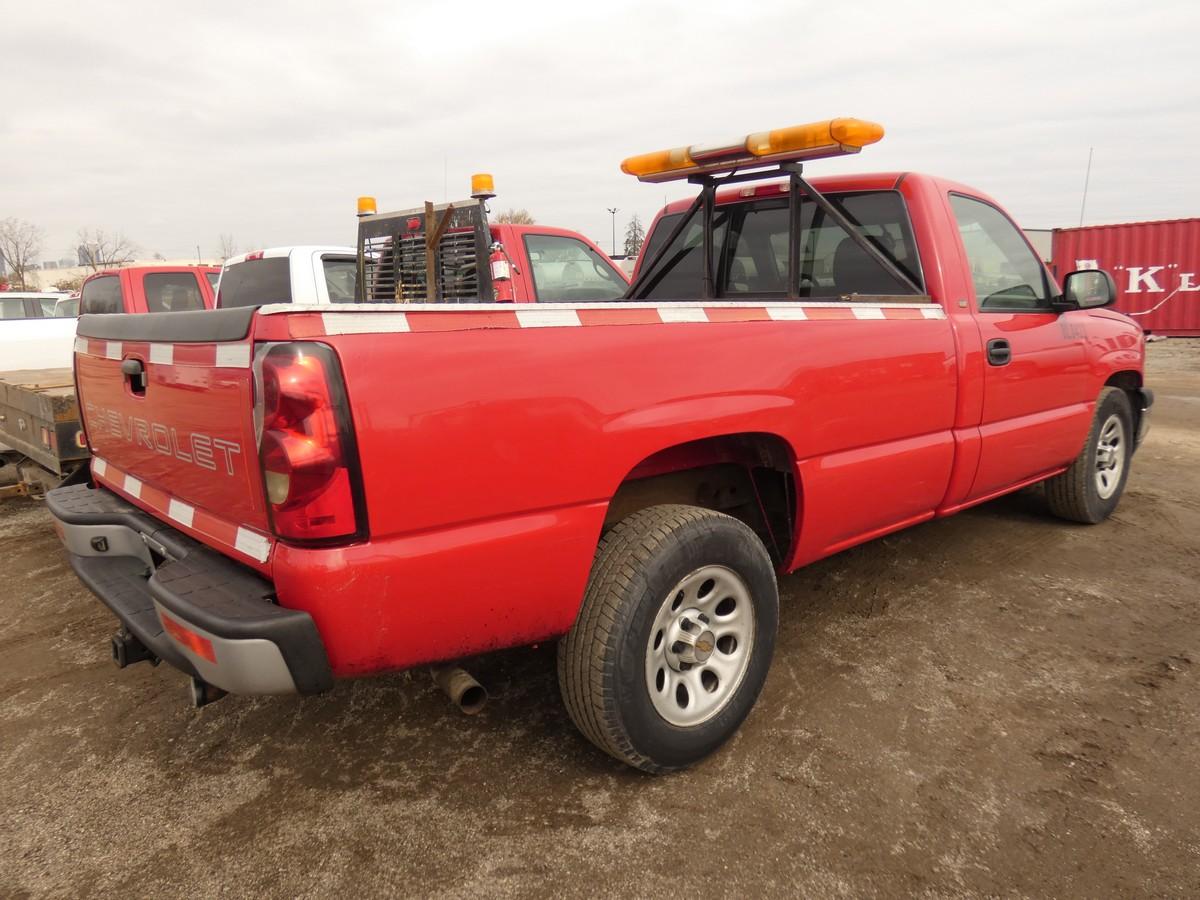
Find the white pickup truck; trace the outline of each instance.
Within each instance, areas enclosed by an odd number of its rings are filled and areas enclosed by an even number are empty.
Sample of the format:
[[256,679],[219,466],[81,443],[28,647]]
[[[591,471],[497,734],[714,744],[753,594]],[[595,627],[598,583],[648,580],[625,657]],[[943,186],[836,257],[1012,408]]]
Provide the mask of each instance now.
[[305,245],[265,249],[229,258],[224,264],[217,287],[216,308],[256,306],[271,303],[291,302],[301,304],[354,303],[357,274],[357,259],[355,247]]

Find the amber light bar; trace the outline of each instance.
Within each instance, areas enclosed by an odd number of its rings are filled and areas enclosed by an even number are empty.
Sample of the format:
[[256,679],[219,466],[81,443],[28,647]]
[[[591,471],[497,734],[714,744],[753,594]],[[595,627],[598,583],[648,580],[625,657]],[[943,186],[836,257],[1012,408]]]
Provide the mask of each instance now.
[[753,133],[738,141],[720,144],[698,144],[629,157],[620,164],[623,171],[645,182],[660,182],[772,163],[831,157],[856,153],[864,146],[877,142],[883,137],[884,128],[876,123],[853,118],[838,118],[830,120]]

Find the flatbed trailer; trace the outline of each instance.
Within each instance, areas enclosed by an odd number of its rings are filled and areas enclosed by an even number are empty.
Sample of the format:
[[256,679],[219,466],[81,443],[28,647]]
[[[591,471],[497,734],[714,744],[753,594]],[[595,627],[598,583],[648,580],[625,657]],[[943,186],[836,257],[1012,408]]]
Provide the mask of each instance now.
[[3,478],[0,482],[0,497],[16,493],[37,495],[65,480],[79,470],[89,455],[83,433],[72,370],[68,368],[26,369],[0,372],[0,451],[4,456]]

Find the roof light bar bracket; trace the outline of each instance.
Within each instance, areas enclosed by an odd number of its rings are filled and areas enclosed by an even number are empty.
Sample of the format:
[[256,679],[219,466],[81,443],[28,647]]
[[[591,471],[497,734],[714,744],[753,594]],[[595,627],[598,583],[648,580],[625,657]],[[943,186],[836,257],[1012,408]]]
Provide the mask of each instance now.
[[[791,181],[791,193],[801,190],[827,217],[831,219],[870,257],[898,282],[907,286],[917,295],[923,294],[923,289],[887,255],[882,251],[862,233],[860,225],[856,224],[802,177],[802,165],[797,163],[785,163],[780,166],[781,170],[788,173]],[[798,243],[798,233],[793,229],[792,244]]]

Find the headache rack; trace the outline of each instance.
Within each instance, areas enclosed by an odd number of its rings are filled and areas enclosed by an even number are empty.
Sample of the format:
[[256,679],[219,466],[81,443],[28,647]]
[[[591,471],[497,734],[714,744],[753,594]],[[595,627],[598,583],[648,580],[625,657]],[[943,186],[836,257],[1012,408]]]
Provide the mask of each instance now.
[[494,298],[489,261],[492,242],[483,200],[470,200],[441,204],[426,203],[423,208],[360,216],[358,247],[358,282],[361,301],[371,303],[465,303],[491,302]]

